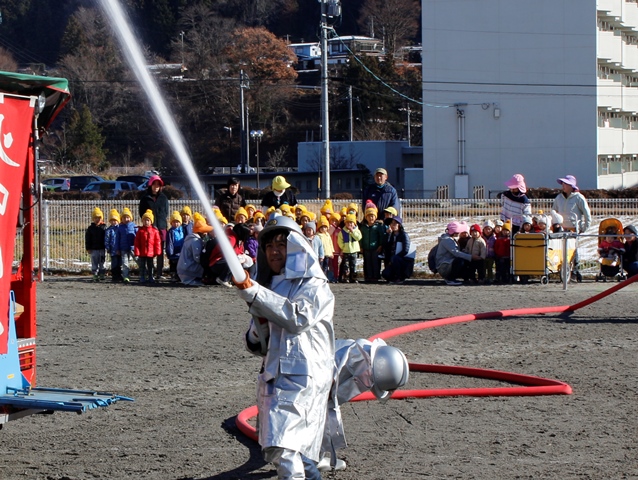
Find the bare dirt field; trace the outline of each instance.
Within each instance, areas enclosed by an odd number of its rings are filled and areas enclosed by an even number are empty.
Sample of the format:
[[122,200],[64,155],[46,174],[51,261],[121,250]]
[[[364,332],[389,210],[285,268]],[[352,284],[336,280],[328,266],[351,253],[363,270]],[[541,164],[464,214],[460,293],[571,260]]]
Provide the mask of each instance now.
[[[123,402],[78,416],[62,413],[29,417],[7,424],[0,433],[4,453],[0,465],[0,478],[62,480],[99,479],[275,479],[274,467],[263,463],[258,446],[235,428],[234,415],[254,404],[255,382],[260,360],[244,351],[242,336],[248,321],[247,308],[233,289],[217,286],[190,288],[164,284],[153,286],[95,284],[84,278],[47,278],[38,290],[38,386],[105,390],[136,398],[134,403]],[[634,284],[569,316],[554,314],[478,321],[427,329],[388,341],[403,350],[411,362],[482,367],[559,379],[572,385],[573,395],[506,397],[458,397],[351,403],[342,407],[349,447],[342,455],[349,467],[344,471],[323,474],[326,479],[638,479],[638,284]],[[413,280],[404,285],[336,285],[333,289],[337,300],[335,330],[339,338],[360,338],[410,323],[453,315],[526,307],[573,304],[614,285],[590,282],[571,285],[565,293],[561,284],[463,287],[447,287],[434,280]],[[482,386],[502,386],[500,382],[413,372],[410,389]]]

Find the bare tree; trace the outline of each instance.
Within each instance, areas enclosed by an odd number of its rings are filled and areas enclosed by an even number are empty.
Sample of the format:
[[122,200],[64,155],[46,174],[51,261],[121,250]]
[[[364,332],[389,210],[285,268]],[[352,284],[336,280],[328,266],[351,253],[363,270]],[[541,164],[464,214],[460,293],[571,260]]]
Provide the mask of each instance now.
[[0,70],[5,71],[10,71],[12,72],[17,71],[18,65],[14,59],[10,52],[3,47],[0,47]]
[[[354,169],[359,162],[360,155],[356,153],[353,145],[352,144],[346,152],[342,145],[330,145],[330,166],[331,170],[345,170]],[[322,153],[319,149],[314,150],[308,163],[313,171],[319,171],[324,169]]]
[[277,171],[281,168],[287,166],[286,155],[288,148],[287,146],[282,146],[273,152],[274,153],[268,152],[267,155],[267,160],[264,167]]
[[361,10],[359,21],[360,26],[365,29],[372,21],[377,32],[381,31],[387,53],[390,58],[393,56],[397,49],[409,42],[416,35],[420,23],[421,13],[420,2],[417,0],[365,0]]

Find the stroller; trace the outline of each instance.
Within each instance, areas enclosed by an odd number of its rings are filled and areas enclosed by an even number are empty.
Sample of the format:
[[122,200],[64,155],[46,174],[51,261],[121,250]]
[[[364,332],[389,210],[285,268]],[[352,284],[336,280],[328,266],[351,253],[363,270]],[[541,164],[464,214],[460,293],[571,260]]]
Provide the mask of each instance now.
[[626,279],[622,269],[622,256],[624,253],[624,244],[618,235],[622,235],[623,231],[622,223],[617,218],[609,218],[601,221],[598,230],[599,237],[598,240],[598,251],[600,255],[598,262],[600,263],[600,272],[596,277],[596,281],[607,281],[607,278],[613,278],[617,276],[619,281]]

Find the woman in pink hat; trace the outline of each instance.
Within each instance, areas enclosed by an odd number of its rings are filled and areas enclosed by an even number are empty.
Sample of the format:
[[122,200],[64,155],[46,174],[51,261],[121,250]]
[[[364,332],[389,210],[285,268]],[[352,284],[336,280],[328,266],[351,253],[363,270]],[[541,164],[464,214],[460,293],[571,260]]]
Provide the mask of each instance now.
[[512,235],[517,233],[521,226],[523,217],[532,215],[531,204],[529,199],[526,195],[526,185],[523,175],[519,174],[515,174],[504,184],[509,189],[501,194],[501,200],[502,208],[500,216],[501,220],[505,221],[510,220],[512,224]]

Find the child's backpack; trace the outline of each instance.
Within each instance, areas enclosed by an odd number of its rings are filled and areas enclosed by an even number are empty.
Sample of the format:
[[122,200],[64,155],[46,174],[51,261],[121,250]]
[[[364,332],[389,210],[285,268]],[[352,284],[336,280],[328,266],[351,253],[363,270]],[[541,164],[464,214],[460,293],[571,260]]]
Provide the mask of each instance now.
[[429,250],[427,262],[428,260],[428,266],[431,271],[436,274],[437,273],[436,262],[436,256],[438,248],[438,244],[437,243],[430,251]]

